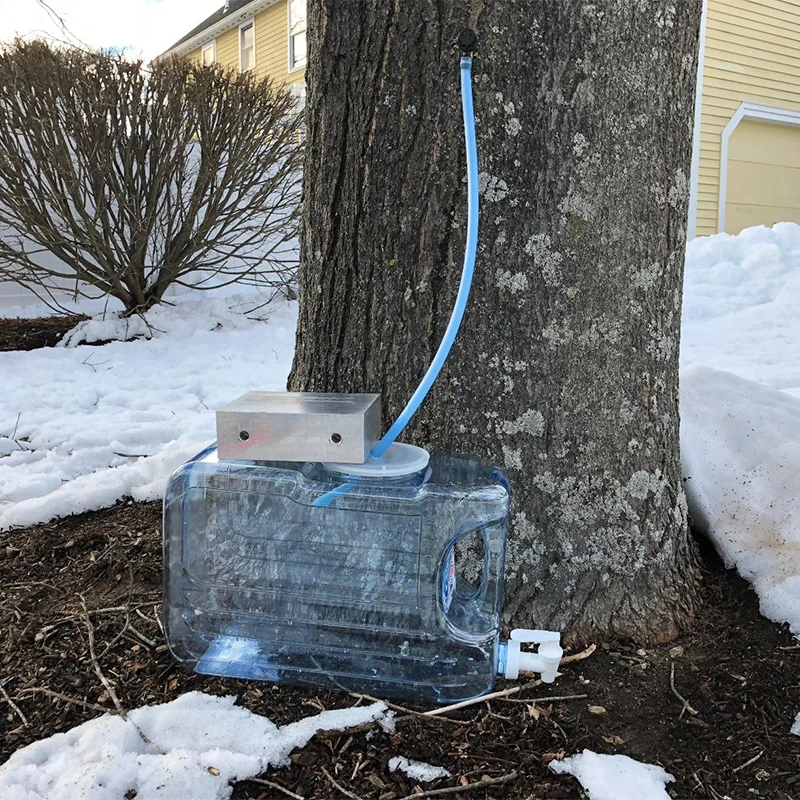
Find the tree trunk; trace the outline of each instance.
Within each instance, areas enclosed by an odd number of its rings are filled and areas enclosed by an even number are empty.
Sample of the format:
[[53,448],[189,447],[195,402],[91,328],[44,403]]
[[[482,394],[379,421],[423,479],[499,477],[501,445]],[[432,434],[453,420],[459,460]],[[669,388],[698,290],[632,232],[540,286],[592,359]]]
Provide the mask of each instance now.
[[387,423],[403,408],[439,344],[453,305],[465,245],[466,174],[460,105],[457,36],[469,24],[481,39],[474,65],[482,212],[478,263],[469,309],[449,363],[405,437],[431,449],[490,456],[507,469],[514,494],[506,582],[506,620],[510,625],[563,629],[573,641],[612,635],[651,642],[669,639],[691,622],[697,600],[697,563],[689,531],[679,463],[678,370],[680,320],[700,0],[599,0],[593,4],[569,0],[417,0],[413,3],[319,1],[309,4],[308,129],[298,346],[290,384],[295,391],[381,391]]

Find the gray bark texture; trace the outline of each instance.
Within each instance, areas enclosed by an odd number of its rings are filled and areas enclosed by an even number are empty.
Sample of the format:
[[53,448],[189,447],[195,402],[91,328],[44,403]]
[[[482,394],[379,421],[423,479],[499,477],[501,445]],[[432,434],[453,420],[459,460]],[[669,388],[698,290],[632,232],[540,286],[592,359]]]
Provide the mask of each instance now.
[[460,105],[458,32],[470,25],[481,39],[474,66],[482,215],[476,278],[465,323],[445,371],[404,438],[434,450],[475,454],[496,460],[508,472],[514,493],[507,567],[505,621],[512,626],[559,628],[574,642],[614,636],[648,642],[669,640],[689,624],[697,607],[697,561],[690,536],[679,462],[678,357],[700,0],[412,0],[320,0],[310,3],[305,197],[298,346],[289,386],[295,391],[381,391],[387,424],[399,413],[433,357],[453,307],[465,245],[466,173]]

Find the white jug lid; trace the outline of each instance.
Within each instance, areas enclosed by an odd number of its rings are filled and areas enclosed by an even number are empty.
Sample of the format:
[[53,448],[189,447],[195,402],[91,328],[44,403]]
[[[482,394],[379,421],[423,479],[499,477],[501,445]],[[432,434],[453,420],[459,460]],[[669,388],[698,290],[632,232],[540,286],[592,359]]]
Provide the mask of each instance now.
[[384,455],[379,458],[369,457],[365,463],[359,464],[326,463],[324,466],[333,471],[347,475],[374,478],[391,478],[414,474],[427,468],[431,456],[425,449],[411,445],[395,442],[389,448]]

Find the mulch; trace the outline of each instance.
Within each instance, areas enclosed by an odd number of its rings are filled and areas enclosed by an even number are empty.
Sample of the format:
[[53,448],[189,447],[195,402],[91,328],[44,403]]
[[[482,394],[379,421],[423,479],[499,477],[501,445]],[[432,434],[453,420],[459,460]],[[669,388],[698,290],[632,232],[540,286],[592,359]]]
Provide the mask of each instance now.
[[[581,798],[576,780],[553,774],[549,761],[587,749],[602,753],[620,753],[662,766],[677,779],[668,788],[674,798],[800,800],[800,738],[788,733],[800,706],[800,646],[784,626],[773,625],[759,614],[757,597],[743,580],[723,567],[708,546],[703,547],[705,607],[691,633],[671,644],[643,650],[629,643],[601,642],[591,656],[563,667],[563,675],[550,687],[523,684],[519,693],[446,713],[443,717],[424,717],[424,706],[400,711],[394,735],[377,728],[318,736],[292,755],[292,766],[261,776],[273,785],[244,780],[233,789],[236,800],[286,797],[286,791],[303,798],[357,797],[396,800],[422,791],[456,789],[441,796],[467,800],[493,798]],[[106,510],[75,516],[27,529],[0,533],[0,764],[20,748],[116,709],[97,675],[90,656],[87,621],[93,627],[99,666],[125,708],[167,702],[192,689],[237,697],[240,704],[281,724],[356,702],[352,697],[261,683],[217,679],[184,673],[173,661],[165,643],[160,620],[161,578],[161,505],[126,502]],[[52,345],[81,318],[54,318],[39,320],[0,320],[0,351]],[[454,776],[421,786],[399,773],[388,773],[387,762],[396,754],[446,767]],[[498,690],[515,685],[498,680]]]
[[[262,777],[306,799],[343,796],[332,780],[356,797],[396,800],[413,794],[417,782],[387,769],[387,761],[396,754],[446,767],[454,775],[420,787],[427,791],[511,776],[505,782],[444,795],[455,798],[580,798],[574,778],[552,774],[547,765],[552,759],[589,749],[603,753],[620,753],[665,767],[676,779],[669,792],[678,798],[800,798],[800,738],[788,733],[800,707],[800,647],[785,628],[771,623],[759,615],[757,599],[746,583],[705,552],[705,607],[692,633],[669,645],[644,649],[629,644],[602,642],[591,656],[562,668],[564,673],[551,688],[526,684],[518,694],[446,713],[443,719],[400,712],[395,735],[376,728],[318,736],[292,755],[292,765]],[[83,596],[95,631],[98,663],[126,708],[169,701],[190,690],[237,696],[239,703],[279,724],[357,702],[352,697],[260,683],[188,675],[171,660],[159,622],[161,587],[161,504],[122,503],[111,509],[84,514],[28,529],[0,533],[0,683],[20,714],[0,695],[0,764],[21,747],[96,717],[100,709],[115,710],[91,663]],[[234,799],[286,797],[275,787],[244,780],[235,787]],[[514,685],[499,680],[497,690]]]
[[89,317],[78,315],[73,316],[59,316],[29,319],[20,318],[0,319],[0,352],[18,350],[26,351],[44,347],[54,347],[69,330]]

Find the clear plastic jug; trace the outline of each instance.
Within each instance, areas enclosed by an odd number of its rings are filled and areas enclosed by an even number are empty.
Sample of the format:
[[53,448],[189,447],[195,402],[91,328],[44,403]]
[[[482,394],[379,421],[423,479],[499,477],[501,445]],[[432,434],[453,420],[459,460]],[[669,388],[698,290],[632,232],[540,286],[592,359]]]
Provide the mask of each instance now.
[[[508,480],[494,467],[468,458],[433,456],[428,467],[407,476],[372,478],[343,474],[321,464],[219,461],[213,446],[179,469],[170,480],[164,504],[165,612],[167,640],[176,659],[191,671],[449,704],[479,696],[491,689],[501,655],[500,616],[509,501]],[[469,584],[459,573],[455,544],[466,537],[483,544],[483,568],[478,586]]]

